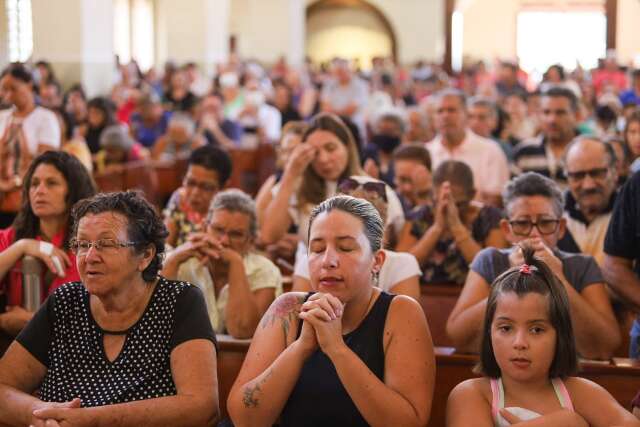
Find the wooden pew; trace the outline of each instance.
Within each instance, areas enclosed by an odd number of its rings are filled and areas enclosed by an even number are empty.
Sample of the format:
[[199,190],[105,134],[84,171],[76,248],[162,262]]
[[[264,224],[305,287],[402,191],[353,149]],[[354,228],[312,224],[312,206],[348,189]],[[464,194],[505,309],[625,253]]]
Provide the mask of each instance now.
[[152,164],[147,160],[129,163],[119,170],[94,175],[94,179],[99,191],[105,192],[124,191],[130,189],[137,189],[142,191],[147,199],[152,203],[157,204],[159,202],[157,189],[158,187],[158,180]]
[[428,285],[421,285],[421,296],[420,303],[424,311],[428,321],[431,334],[434,345],[447,347],[453,345],[446,333],[446,322],[457,300],[462,289],[462,286],[455,284],[432,284]]
[[[436,382],[429,427],[439,427],[445,425],[446,403],[449,393],[458,383],[477,376],[471,371],[478,361],[478,355],[456,354],[453,348],[447,347],[436,347]],[[629,408],[630,403],[640,387],[640,362],[616,357],[612,362],[596,362],[584,361],[580,363],[580,375],[599,384],[608,390],[625,408]],[[218,373],[220,405],[222,417],[227,417],[226,404],[228,394],[239,371],[249,346],[251,340],[237,340],[227,335],[218,335]]]

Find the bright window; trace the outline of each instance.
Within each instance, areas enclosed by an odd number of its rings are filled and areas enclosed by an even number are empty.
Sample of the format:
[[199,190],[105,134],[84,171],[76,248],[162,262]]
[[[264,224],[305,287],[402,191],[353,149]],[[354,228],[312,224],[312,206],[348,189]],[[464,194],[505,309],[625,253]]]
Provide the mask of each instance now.
[[6,0],[5,2],[8,21],[8,32],[9,58],[10,62],[24,62],[29,59],[33,51],[33,42],[32,19],[31,0]]
[[551,64],[562,64],[566,69],[573,70],[579,64],[585,68],[593,68],[597,66],[599,58],[604,57],[606,52],[606,17],[603,11],[525,11],[518,14],[517,23],[517,52],[520,64],[523,69],[533,75],[541,76]]
[[116,54],[119,56],[121,63],[127,63],[133,59],[137,61],[142,70],[146,70],[152,67],[154,63],[154,17],[153,0],[114,0],[114,46]]

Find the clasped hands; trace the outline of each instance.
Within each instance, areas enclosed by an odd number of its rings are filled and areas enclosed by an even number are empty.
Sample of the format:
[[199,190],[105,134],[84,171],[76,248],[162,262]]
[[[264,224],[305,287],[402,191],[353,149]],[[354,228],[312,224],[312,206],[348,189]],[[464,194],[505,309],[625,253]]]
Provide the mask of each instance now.
[[451,187],[449,182],[445,181],[440,187],[437,197],[435,208],[434,223],[433,225],[442,233],[448,230],[456,239],[460,238],[459,234],[468,233],[467,229],[462,222],[459,211],[454,198],[451,192]]
[[92,423],[91,418],[81,406],[81,402],[78,397],[69,402],[58,403],[52,402],[38,402],[32,406],[30,416],[30,427],[89,427]]
[[344,347],[344,343],[342,335],[342,317],[344,313],[344,305],[339,299],[332,295],[327,293],[315,293],[301,307],[299,317],[303,322],[302,330],[298,340],[306,351],[311,352],[320,347],[321,350],[330,357],[336,351]]
[[223,245],[219,240],[207,233],[201,232],[197,232],[189,235],[187,241],[181,245],[177,247],[171,252],[170,256],[180,263],[185,261],[190,258],[195,257],[199,259],[203,265],[215,261],[220,260],[226,263],[230,263],[234,261],[238,261],[242,262],[242,256],[236,251]]

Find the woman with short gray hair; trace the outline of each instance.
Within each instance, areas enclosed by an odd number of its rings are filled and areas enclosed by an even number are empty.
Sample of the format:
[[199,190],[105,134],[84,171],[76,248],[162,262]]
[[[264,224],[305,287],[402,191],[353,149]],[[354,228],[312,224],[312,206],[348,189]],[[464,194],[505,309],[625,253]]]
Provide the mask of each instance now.
[[192,233],[186,241],[169,254],[165,262],[163,273],[164,277],[187,281],[197,284],[204,293],[210,320],[216,333],[227,333],[238,338],[251,338],[260,319],[271,303],[282,291],[282,278],[279,270],[271,261],[254,250],[253,245],[256,235],[256,219],[255,204],[249,195],[237,189],[230,189],[216,194],[211,203],[202,232]]
[[513,246],[507,249],[485,248],[477,254],[472,263],[460,297],[451,313],[447,322],[447,332],[458,350],[475,352],[479,350],[480,327],[482,326],[487,298],[490,292],[490,284],[502,273],[511,267],[523,264],[522,246],[531,246],[535,251],[535,255],[547,264],[563,285],[569,298],[578,351],[582,357],[593,359],[609,359],[621,340],[618,326],[606,291],[602,274],[592,256],[563,252],[557,248],[558,241],[565,234],[566,221],[562,216],[562,194],[555,181],[534,172],[521,174],[508,183],[503,194],[507,217],[501,220],[500,225],[507,239]]

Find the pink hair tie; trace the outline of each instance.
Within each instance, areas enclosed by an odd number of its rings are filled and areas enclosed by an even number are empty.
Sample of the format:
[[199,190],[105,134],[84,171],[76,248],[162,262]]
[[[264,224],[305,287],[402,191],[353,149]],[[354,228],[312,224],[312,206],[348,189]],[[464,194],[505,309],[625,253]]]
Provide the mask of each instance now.
[[523,274],[530,275],[531,273],[531,269],[529,265],[527,264],[523,264],[520,268],[520,273]]

